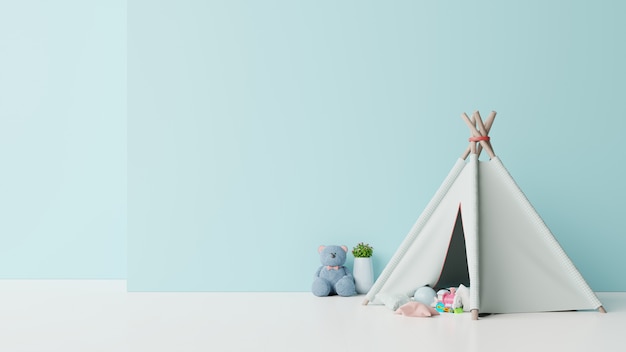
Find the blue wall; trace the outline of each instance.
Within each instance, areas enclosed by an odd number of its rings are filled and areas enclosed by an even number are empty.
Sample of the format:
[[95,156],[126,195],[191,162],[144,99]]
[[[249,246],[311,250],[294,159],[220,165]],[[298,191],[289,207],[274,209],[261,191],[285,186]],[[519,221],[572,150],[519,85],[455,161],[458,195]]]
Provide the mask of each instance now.
[[126,278],[126,1],[95,0],[28,1],[0,1],[0,278]]
[[493,1],[392,1],[263,1],[141,1],[129,2],[128,54],[129,90],[128,150],[129,290],[307,291],[318,262],[316,249],[319,244],[354,244],[363,240],[375,246],[376,272],[380,272],[466,145],[468,132],[458,115],[462,112],[498,110],[499,114],[492,133],[495,148],[594,290],[626,290],[626,281],[620,273],[626,262],[620,251],[626,245],[619,214],[625,188],[618,180],[625,151],[618,143],[625,126],[623,108],[626,54],[623,38],[626,26],[620,17],[626,9],[622,2],[527,1],[514,3]]
[[495,149],[595,291],[626,290],[626,280],[621,273],[626,261],[620,250],[626,246],[620,211],[626,192],[620,178],[626,153],[620,143],[626,120],[620,104],[625,94],[624,2],[529,1],[514,3],[494,1],[234,1],[56,0],[0,2],[0,278],[129,278],[129,290],[307,291],[318,262],[316,249],[319,244],[370,242],[375,248],[375,270],[379,274],[467,143],[467,129],[458,116],[462,112],[498,110],[492,136]]

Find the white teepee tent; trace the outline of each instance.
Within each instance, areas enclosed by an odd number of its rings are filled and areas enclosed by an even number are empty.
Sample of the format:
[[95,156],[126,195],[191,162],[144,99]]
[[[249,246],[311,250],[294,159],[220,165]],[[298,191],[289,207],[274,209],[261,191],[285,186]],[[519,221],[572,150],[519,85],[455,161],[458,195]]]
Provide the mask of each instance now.
[[[476,111],[471,119],[463,112],[462,116],[471,131],[470,145],[457,162],[366,296],[364,303],[382,303],[376,296],[380,294],[403,294],[411,297],[420,286],[447,287],[463,284],[470,287],[470,308],[473,319],[478,319],[478,313],[506,313],[598,309],[605,312],[599,300],[559,244],[492,149],[488,134],[495,117],[495,111],[484,122]],[[487,150],[490,161],[478,161],[482,149]]]

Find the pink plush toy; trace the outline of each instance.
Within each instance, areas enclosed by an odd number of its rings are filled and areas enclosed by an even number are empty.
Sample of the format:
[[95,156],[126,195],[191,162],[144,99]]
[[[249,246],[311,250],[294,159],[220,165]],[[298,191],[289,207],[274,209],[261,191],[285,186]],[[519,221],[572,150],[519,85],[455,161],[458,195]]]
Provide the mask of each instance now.
[[415,301],[411,301],[399,307],[394,313],[410,317],[429,317],[439,315],[439,312],[433,308],[427,305],[420,302]]
[[[448,290],[442,290],[438,291],[443,293],[439,296],[439,300],[443,303],[446,308],[452,308],[454,303],[456,288],[453,287]],[[446,292],[441,292],[444,291]]]

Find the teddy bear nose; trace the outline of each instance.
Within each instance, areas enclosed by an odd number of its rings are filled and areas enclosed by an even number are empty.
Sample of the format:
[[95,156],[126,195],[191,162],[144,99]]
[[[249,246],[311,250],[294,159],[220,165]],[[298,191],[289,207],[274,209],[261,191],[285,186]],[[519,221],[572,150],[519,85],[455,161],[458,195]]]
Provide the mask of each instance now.
[[336,257],[336,254],[335,253],[331,253],[331,257],[334,258]]

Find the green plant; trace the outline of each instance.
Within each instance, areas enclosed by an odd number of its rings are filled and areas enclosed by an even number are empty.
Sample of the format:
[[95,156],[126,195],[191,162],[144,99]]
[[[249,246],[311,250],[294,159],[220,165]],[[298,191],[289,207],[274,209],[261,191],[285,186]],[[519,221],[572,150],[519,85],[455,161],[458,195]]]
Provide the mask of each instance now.
[[355,258],[367,258],[372,256],[373,252],[373,247],[368,244],[364,244],[363,242],[360,242],[353,248],[352,253]]

